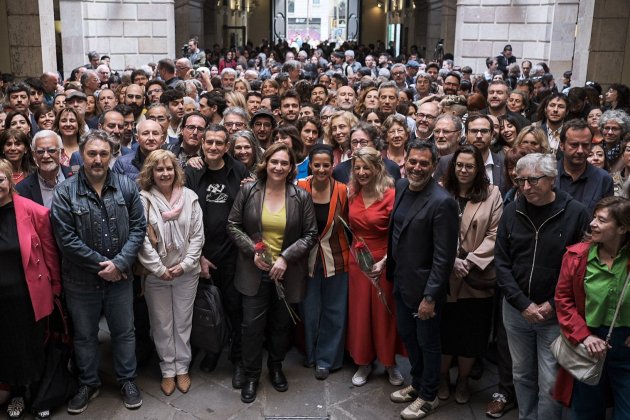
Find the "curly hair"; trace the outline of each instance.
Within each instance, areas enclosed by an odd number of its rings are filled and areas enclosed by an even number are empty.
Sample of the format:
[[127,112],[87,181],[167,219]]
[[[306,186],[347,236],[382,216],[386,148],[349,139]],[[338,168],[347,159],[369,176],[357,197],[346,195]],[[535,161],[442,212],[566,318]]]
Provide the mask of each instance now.
[[153,170],[163,161],[168,159],[172,163],[174,170],[173,187],[182,187],[185,182],[184,172],[175,154],[169,151],[161,149],[157,149],[148,154],[145,160],[137,180],[138,184],[142,190],[147,191],[151,189],[151,187],[155,185]]

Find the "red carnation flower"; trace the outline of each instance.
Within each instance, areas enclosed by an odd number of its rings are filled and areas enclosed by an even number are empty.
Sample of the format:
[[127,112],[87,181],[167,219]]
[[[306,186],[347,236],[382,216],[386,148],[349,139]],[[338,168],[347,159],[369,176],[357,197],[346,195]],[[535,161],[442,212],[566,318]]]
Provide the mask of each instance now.
[[261,241],[256,243],[254,248],[256,253],[262,253],[266,251],[266,244],[265,246],[264,242]]

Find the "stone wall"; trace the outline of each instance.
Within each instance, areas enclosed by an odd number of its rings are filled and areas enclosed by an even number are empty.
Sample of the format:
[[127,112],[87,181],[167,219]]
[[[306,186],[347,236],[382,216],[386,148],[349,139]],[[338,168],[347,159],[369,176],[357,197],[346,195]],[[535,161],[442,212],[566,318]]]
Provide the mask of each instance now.
[[151,61],[156,62],[161,58],[175,56],[175,31],[174,0],[60,0],[60,15],[62,28],[61,32],[63,48],[64,71],[67,77],[72,69],[87,63],[87,51],[96,50],[101,55],[110,55],[112,69],[121,70],[128,66],[139,66]]
[[571,69],[575,46],[575,38],[580,0],[458,0],[457,5],[455,57],[457,63],[470,66],[478,73],[485,71],[485,58],[495,56],[502,52],[504,45],[511,44],[515,55],[519,63],[524,59],[547,62],[553,74],[558,77],[566,70]]
[[0,37],[3,47],[0,56],[0,71],[12,73],[18,79],[23,79],[27,77],[40,75],[43,70],[54,71],[57,66],[55,52],[54,14],[52,2],[47,0],[32,0],[28,1],[14,0],[2,0],[0,4]]

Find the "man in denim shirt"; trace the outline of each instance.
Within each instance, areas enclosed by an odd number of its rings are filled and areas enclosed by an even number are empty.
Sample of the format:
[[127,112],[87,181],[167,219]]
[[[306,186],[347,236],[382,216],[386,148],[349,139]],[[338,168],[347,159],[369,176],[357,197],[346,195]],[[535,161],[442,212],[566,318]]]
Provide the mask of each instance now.
[[139,408],[142,404],[141,394],[134,382],[136,375],[135,343],[133,310],[132,267],[145,236],[146,224],[143,208],[135,184],[126,176],[113,173],[109,169],[109,161],[112,156],[113,142],[105,131],[91,131],[84,138],[79,147],[84,163],[76,176],[66,180],[56,188],[53,199],[52,214],[55,236],[62,253],[62,283],[65,290],[66,301],[74,326],[74,345],[80,385],[78,392],[70,401],[67,409],[69,413],[78,414],[86,409],[89,401],[98,395],[101,382],[98,376],[99,358],[98,332],[100,315],[104,312],[111,334],[114,367],[125,405],[129,409]]

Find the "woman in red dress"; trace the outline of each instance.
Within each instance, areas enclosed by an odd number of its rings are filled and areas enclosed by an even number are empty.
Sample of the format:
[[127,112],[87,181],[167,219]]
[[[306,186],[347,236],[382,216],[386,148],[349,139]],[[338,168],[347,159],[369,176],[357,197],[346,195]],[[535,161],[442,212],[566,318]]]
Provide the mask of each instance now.
[[[354,235],[353,247],[359,237],[363,240],[373,255],[375,263],[370,274],[362,272],[358,265],[354,255],[350,258],[349,275],[349,302],[347,348],[358,368],[351,382],[356,386],[363,386],[372,371],[372,363],[376,358],[385,367],[391,384],[398,386],[403,383],[403,378],[396,365],[395,356],[403,347],[397,335],[395,307],[392,295],[392,284],[386,280],[384,270],[387,250],[389,219],[393,208],[394,198],[393,180],[386,172],[380,152],[370,147],[363,147],[354,153],[350,184],[349,224]],[[372,285],[370,278],[377,279],[387,301],[387,306],[380,300],[376,287]]]

